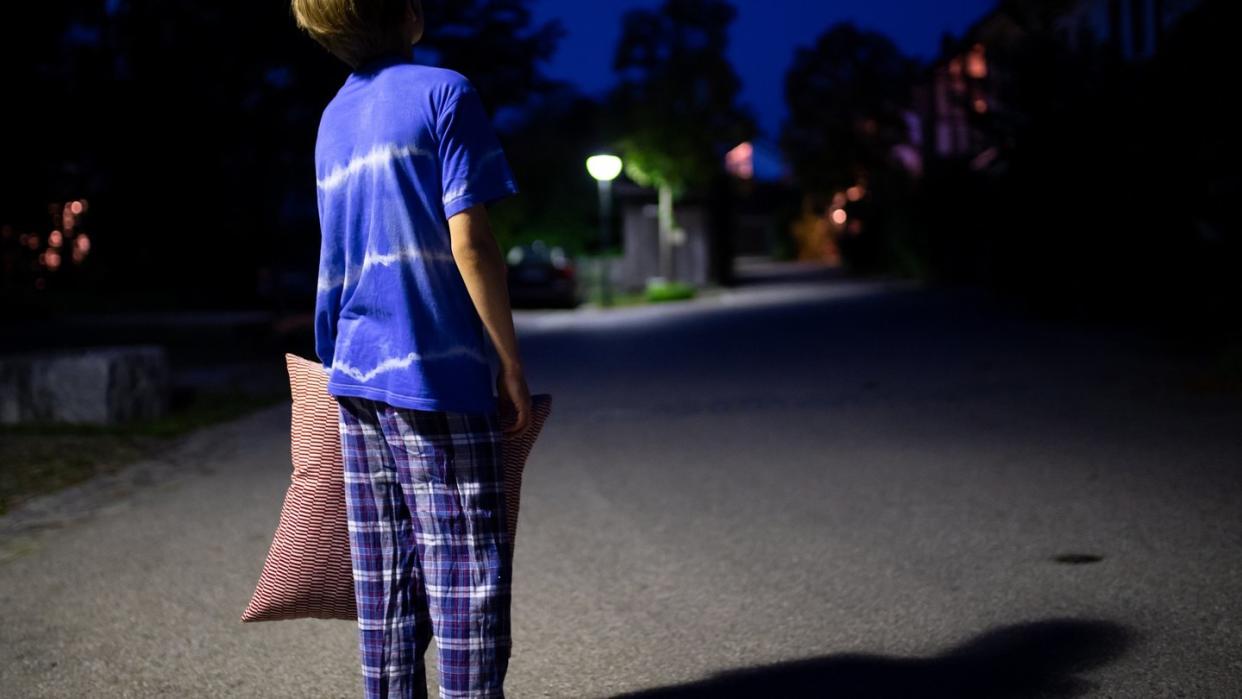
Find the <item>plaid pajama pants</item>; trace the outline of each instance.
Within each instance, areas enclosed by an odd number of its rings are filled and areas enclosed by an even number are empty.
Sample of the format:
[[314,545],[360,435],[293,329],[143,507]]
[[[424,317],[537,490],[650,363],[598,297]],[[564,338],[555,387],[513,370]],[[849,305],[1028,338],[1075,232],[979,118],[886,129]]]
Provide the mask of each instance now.
[[364,398],[338,396],[348,523],[358,616],[359,646],[365,697],[427,697],[424,654],[434,633],[437,645],[441,698],[504,697],[503,684],[510,653],[510,584],[512,563],[507,531],[501,453],[501,427],[498,413],[464,413],[407,409]]

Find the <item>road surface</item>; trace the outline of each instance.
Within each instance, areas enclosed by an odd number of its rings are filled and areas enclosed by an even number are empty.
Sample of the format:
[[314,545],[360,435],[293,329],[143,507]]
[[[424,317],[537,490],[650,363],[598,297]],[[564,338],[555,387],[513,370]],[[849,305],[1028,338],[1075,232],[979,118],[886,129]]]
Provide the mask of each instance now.
[[[1238,697],[1242,686],[1242,396],[1216,387],[1208,366],[1134,333],[1076,328],[1021,317],[970,291],[926,290],[904,282],[850,281],[788,265],[749,265],[747,285],[707,300],[610,311],[518,311],[521,342],[531,391],[554,394],[554,411],[527,468],[515,566],[510,697]],[[46,528],[9,528],[0,543],[0,688],[13,697],[361,697],[355,629],[351,622],[311,620],[243,625],[237,621],[260,571],[289,478],[287,405],[191,435],[165,462],[135,466],[132,478],[67,499],[86,516]]]

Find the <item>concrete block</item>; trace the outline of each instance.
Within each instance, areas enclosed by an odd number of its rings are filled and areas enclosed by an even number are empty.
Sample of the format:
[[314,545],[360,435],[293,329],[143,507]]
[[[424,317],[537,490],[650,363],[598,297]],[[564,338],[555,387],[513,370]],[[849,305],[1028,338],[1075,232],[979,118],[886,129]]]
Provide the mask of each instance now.
[[0,356],[0,424],[14,424],[38,421],[104,425],[121,423],[136,419],[159,417],[167,411],[170,386],[170,372],[166,354],[161,346],[135,345],[73,349]]

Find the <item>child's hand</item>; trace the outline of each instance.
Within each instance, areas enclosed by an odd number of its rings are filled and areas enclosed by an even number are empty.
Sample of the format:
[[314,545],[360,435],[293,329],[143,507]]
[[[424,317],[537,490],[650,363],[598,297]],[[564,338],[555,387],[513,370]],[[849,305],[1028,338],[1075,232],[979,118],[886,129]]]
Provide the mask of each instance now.
[[502,424],[506,423],[511,416],[515,416],[512,423],[502,429],[505,434],[519,434],[525,430],[528,424],[531,410],[531,400],[523,372],[519,369],[506,369],[502,367],[497,376],[497,388],[499,407]]

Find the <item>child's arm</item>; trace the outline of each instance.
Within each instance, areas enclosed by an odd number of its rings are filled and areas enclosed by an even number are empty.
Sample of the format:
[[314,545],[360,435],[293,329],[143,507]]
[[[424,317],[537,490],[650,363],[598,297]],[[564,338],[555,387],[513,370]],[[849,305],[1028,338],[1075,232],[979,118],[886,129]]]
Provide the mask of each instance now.
[[498,244],[492,232],[484,204],[476,204],[457,213],[448,219],[452,253],[473,302],[498,354],[501,366],[497,382],[501,400],[509,402],[516,415],[516,421],[504,431],[517,434],[525,429],[530,415],[530,398],[519,354],[507,287],[507,269]]

